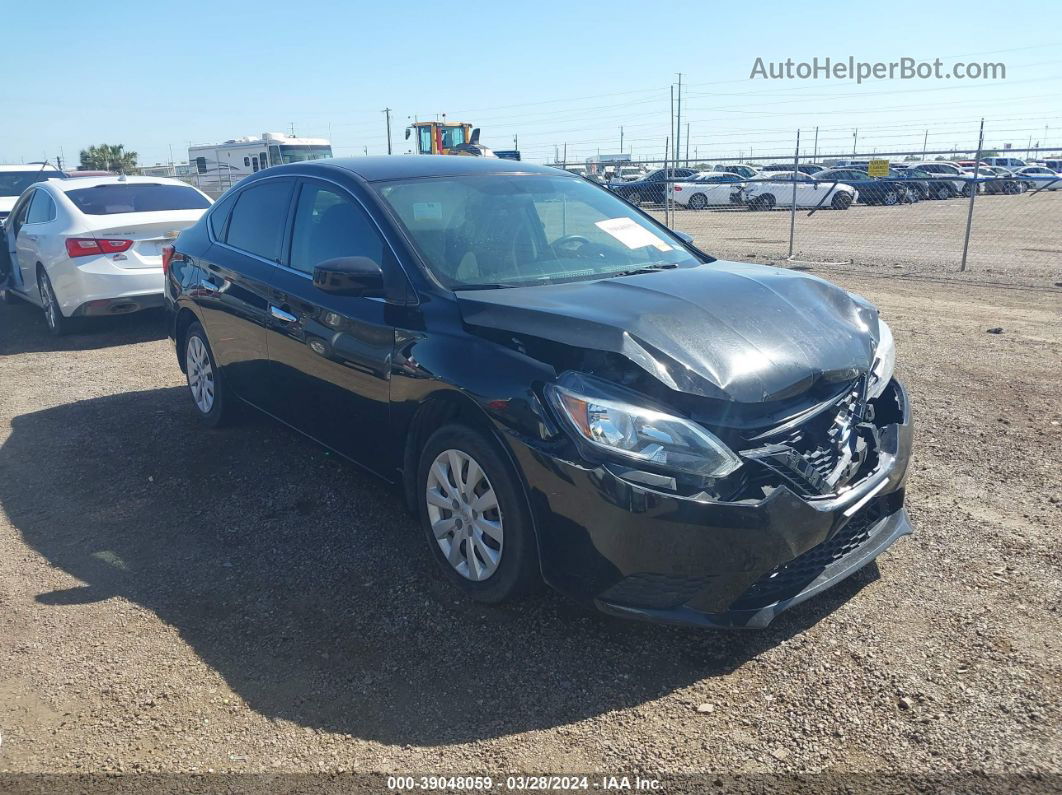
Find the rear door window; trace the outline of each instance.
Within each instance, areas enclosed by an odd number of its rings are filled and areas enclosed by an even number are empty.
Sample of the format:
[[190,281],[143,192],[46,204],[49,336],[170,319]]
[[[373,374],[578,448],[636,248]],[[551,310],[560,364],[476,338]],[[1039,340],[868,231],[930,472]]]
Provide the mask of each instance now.
[[55,205],[51,197],[43,190],[38,189],[34,193],[27,217],[25,223],[29,224],[44,223],[55,219],[56,215],[56,210]]
[[89,215],[102,215],[196,209],[204,209],[210,206],[210,201],[195,189],[187,186],[153,183],[108,183],[94,186],[66,191],[66,195],[82,213]]
[[258,183],[243,190],[239,193],[229,221],[225,242],[230,246],[272,261],[279,261],[294,180],[289,179],[275,179]]
[[227,221],[238,194],[232,192],[213,206],[209,214],[208,221],[211,232],[216,240],[223,240]]

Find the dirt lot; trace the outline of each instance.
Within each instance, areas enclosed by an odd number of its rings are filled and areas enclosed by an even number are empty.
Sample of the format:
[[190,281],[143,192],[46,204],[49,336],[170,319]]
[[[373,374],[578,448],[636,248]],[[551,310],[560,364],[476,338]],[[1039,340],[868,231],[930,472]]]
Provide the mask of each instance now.
[[485,609],[461,600],[442,582],[395,492],[262,416],[225,431],[200,431],[157,315],[118,319],[66,340],[51,340],[37,311],[24,304],[0,309],[0,771],[382,771],[403,773],[877,771],[931,773],[962,771],[1062,773],[1062,547],[1062,378],[1062,291],[882,278],[870,269],[833,277],[879,303],[896,332],[902,373],[913,396],[919,430],[908,500],[917,531],[856,577],[781,617],[769,630],[736,634],[692,631],[623,622],[583,612],[549,592],[511,609]]
[[[958,277],[970,281],[1006,282],[1048,287],[1062,281],[1062,190],[1020,195],[982,195],[976,199],[966,274],[958,274],[970,202],[961,198],[889,207],[856,205],[846,211],[821,210],[809,217],[806,209],[796,212],[794,258],[818,264],[828,262],[851,263],[893,273]],[[753,212],[743,209],[675,212],[675,227],[691,234],[704,249],[720,257],[756,261],[784,261],[788,254],[790,211]]]

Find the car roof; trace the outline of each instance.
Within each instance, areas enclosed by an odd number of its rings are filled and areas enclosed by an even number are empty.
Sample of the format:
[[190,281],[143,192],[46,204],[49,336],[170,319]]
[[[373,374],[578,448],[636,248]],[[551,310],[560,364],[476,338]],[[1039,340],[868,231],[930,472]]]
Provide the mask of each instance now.
[[48,182],[63,192],[102,185],[145,184],[163,184],[187,187],[193,187],[180,180],[162,177],[120,176],[99,176],[95,177],[81,177]]
[[45,164],[38,163],[34,164],[0,164],[0,171],[11,172],[53,172],[57,174],[63,174],[60,170],[50,164]]
[[369,182],[424,177],[457,176],[481,174],[541,174],[571,176],[570,172],[555,168],[519,161],[471,156],[437,155],[398,155],[394,156],[381,156],[338,158],[300,162],[278,167],[273,173],[279,173],[283,170],[296,170],[300,168],[325,169],[339,168],[354,173]]

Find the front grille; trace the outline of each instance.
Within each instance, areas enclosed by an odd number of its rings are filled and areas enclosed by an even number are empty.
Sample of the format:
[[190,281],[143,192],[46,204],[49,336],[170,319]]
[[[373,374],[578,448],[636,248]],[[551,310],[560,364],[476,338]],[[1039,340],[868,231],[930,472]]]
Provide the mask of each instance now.
[[829,407],[797,426],[780,431],[776,434],[760,434],[756,439],[762,446],[741,451],[744,457],[762,466],[761,472],[752,474],[751,482],[764,481],[764,474],[780,479],[801,496],[817,496],[834,493],[851,482],[867,460],[871,447],[872,436],[864,420],[867,413],[865,393],[866,383],[864,378],[854,383]]
[[846,524],[830,538],[790,561],[774,568],[750,586],[738,600],[730,606],[732,610],[758,609],[798,594],[823,573],[826,568],[856,551],[868,541],[874,525],[902,504],[903,496],[901,491],[875,500]]
[[676,576],[648,573],[641,573],[628,576],[599,596],[602,601],[614,604],[635,607],[663,609],[672,608],[688,602],[704,588],[711,578],[704,576]]

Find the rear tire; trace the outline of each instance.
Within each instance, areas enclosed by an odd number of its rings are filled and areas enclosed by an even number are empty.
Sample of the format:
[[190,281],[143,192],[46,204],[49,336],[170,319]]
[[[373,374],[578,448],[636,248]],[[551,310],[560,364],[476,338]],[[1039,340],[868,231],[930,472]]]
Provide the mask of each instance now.
[[831,207],[835,210],[848,210],[852,203],[852,195],[844,190],[843,191],[835,193],[831,200]]
[[47,273],[42,266],[38,266],[37,277],[38,288],[46,323],[51,334],[57,337],[63,336],[73,331],[76,324],[74,320],[64,315]]
[[697,210],[703,210],[707,208],[708,204],[707,200],[704,194],[697,193],[690,197],[688,205],[690,209]]
[[541,585],[537,546],[530,516],[517,474],[494,440],[467,426],[452,424],[438,429],[427,441],[421,453],[416,480],[418,512],[427,543],[445,578],[471,598],[486,605],[516,600]]
[[194,322],[189,327],[185,336],[184,360],[187,383],[192,396],[195,413],[198,419],[208,427],[219,427],[229,422],[232,418],[235,401],[228,395],[223,379],[214,359],[205,331],[200,323]]
[[950,198],[953,196],[953,192],[952,188],[945,184],[940,184],[933,189],[933,196],[938,200],[945,200]]
[[893,206],[899,203],[899,196],[896,191],[892,190],[885,192],[882,196],[881,203],[886,206]]
[[642,202],[642,197],[638,191],[633,191],[626,195],[626,200],[631,204],[636,207],[641,206]]

